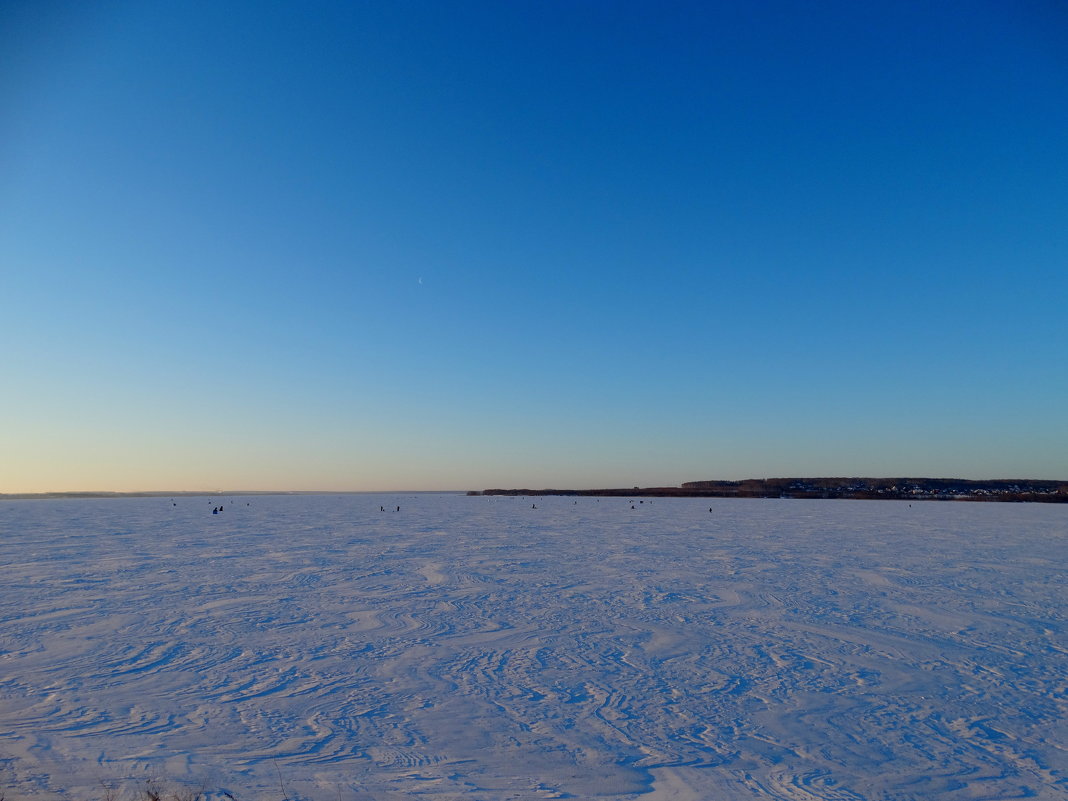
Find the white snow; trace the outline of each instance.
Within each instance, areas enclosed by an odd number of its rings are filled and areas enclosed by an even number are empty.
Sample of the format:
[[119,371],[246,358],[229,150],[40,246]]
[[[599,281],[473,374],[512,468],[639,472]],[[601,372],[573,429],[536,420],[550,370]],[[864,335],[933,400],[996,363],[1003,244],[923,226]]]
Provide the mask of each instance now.
[[625,499],[467,497],[460,495],[349,495],[147,498],[6,501],[0,504],[0,788],[7,799],[103,799],[105,784],[129,795],[145,779],[248,799],[529,799],[562,798],[662,801],[770,799],[1068,799],[1068,643],[1066,639],[1068,506],[1025,504],[659,499],[632,504]]

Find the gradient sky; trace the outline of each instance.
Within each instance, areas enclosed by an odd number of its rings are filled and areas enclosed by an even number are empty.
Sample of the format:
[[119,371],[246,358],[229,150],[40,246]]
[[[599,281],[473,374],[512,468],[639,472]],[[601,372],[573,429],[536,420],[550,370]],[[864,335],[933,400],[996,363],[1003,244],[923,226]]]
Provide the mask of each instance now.
[[902,475],[1068,478],[1068,12],[1061,2],[442,2],[29,2],[0,8],[0,492],[84,490],[318,489],[357,490],[670,485],[697,479],[800,475]]

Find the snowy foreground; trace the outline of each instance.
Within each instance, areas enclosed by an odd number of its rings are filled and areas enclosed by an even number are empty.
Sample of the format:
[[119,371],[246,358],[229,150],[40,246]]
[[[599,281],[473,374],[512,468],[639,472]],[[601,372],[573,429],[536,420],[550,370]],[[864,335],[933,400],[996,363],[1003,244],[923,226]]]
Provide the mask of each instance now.
[[1050,505],[817,501],[660,499],[631,504],[621,499],[367,495],[226,498],[223,514],[210,514],[219,497],[0,502],[0,796],[87,799],[130,796],[151,776],[170,787],[206,788],[209,798],[319,800],[615,798],[619,801],[786,799],[1068,799],[1068,578],[1068,507]]

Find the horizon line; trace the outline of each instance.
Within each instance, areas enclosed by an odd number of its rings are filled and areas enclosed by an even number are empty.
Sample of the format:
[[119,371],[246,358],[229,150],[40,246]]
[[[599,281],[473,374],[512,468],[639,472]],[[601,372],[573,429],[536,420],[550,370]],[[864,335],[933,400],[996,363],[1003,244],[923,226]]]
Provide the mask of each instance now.
[[[103,498],[111,497],[211,496],[216,495],[316,495],[401,494],[413,493],[426,494],[445,494],[464,493],[475,491],[471,489],[409,489],[346,490],[340,489],[264,489],[128,490],[57,490],[0,492],[0,499],[23,499],[61,497]],[[1068,479],[1010,477],[1006,478],[964,478],[960,476],[866,476],[845,474],[817,476],[783,476],[735,479],[696,479],[673,485],[668,484],[625,487],[587,487],[577,491],[644,489],[681,489],[684,484],[711,482],[739,482],[797,480],[862,479],[883,481],[892,479],[917,481],[924,480],[981,482],[1045,482],[1068,483]],[[524,489],[533,490],[532,486],[518,487],[508,488],[514,490]],[[538,491],[566,488],[558,487],[541,487]],[[479,492],[488,489],[505,489],[502,487],[483,487]],[[566,490],[575,491],[573,487]]]

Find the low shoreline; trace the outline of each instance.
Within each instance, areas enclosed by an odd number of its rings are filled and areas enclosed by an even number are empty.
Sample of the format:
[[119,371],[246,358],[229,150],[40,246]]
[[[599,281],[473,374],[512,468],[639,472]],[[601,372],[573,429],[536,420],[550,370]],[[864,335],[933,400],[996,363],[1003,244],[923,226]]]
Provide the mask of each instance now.
[[738,481],[702,481],[688,482],[676,487],[585,489],[487,489],[479,491],[468,491],[467,495],[508,496],[552,496],[723,498],[828,499],[875,500],[929,500],[954,501],[1068,503],[1068,481],[1008,479],[984,480],[912,478],[777,478],[773,479],[749,479]]

